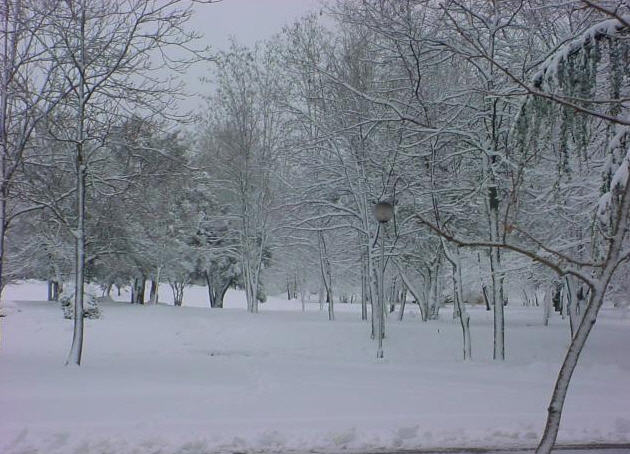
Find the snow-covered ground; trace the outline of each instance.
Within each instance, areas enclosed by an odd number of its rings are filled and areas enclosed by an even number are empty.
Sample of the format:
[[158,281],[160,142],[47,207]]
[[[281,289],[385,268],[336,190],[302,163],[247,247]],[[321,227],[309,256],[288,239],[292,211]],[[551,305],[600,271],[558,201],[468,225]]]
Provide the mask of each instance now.
[[[367,323],[361,322],[359,305],[337,305],[337,320],[331,323],[315,302],[303,313],[298,302],[271,297],[258,314],[246,314],[243,295],[233,290],[226,297],[226,310],[208,309],[204,288],[187,288],[184,305],[200,307],[141,306],[118,302],[104,303],[102,320],[87,320],[83,367],[70,369],[63,365],[71,341],[72,322],[64,319],[57,303],[40,302],[46,295],[44,284],[30,282],[5,289],[5,317],[0,319],[0,453],[75,453],[196,454],[214,452],[343,450],[396,449],[459,446],[532,446],[540,435],[553,382],[569,338],[567,322],[555,315],[549,327],[543,327],[541,308],[507,307],[506,343],[508,360],[501,364],[491,361],[491,312],[471,307],[474,362],[460,361],[461,334],[447,307],[440,321],[422,323],[413,309],[402,323],[392,316],[388,321],[384,361],[377,362]],[[583,355],[568,396],[559,437],[560,442],[629,442],[630,434],[630,319],[621,311],[605,307]],[[168,288],[163,288],[160,295],[168,302]]]

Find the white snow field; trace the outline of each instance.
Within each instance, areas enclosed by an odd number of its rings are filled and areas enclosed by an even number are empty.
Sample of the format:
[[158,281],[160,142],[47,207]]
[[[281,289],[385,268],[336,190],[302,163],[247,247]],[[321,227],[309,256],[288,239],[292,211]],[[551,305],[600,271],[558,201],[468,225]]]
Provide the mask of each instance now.
[[[86,320],[86,340],[81,368],[63,366],[72,336],[72,321],[64,320],[58,303],[42,302],[47,292],[43,283],[28,282],[6,288],[0,352],[0,452],[4,454],[29,453],[125,454],[196,454],[220,452],[352,451],[444,447],[533,447],[543,428],[548,400],[569,336],[568,321],[555,314],[549,327],[542,326],[542,308],[507,307],[506,343],[508,360],[500,364],[491,360],[491,313],[480,307],[470,309],[472,320],[473,362],[460,361],[461,332],[448,307],[441,311],[441,320],[422,323],[411,309],[403,322],[388,318],[384,361],[377,361],[368,323],[360,321],[360,305],[337,305],[337,320],[331,323],[315,303],[303,314],[299,302],[270,298],[258,314],[247,314],[243,295],[233,290],[227,297],[227,309],[208,309],[205,288],[187,288],[183,307],[131,305],[125,302],[103,303],[103,320]],[[604,308],[570,387],[559,438],[563,442],[630,442],[630,319],[620,309]],[[168,288],[161,289],[161,296],[169,298]]]

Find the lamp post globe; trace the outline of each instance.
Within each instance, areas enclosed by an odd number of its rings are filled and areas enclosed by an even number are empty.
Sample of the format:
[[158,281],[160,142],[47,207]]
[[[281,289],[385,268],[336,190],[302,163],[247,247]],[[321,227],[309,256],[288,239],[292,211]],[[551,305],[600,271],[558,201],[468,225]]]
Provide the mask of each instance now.
[[374,214],[376,218],[379,223],[386,223],[392,219],[393,215],[393,206],[391,203],[384,201],[380,201],[375,205],[374,210]]

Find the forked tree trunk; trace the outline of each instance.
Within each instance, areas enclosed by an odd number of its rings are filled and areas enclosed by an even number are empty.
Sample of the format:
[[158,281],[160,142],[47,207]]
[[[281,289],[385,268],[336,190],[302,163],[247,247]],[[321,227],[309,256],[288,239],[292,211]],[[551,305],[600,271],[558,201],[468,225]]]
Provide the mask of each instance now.
[[172,290],[174,302],[174,306],[178,306],[178,307],[182,306],[183,302],[183,293],[184,295],[185,282],[176,281],[172,282],[169,282]]
[[404,271],[402,267],[398,262],[399,261],[394,261],[394,263],[404,284],[417,302],[420,308],[421,314],[421,319],[426,322],[428,318],[428,309],[426,305],[422,303],[423,298],[422,298],[420,293],[413,285],[408,278]]
[[578,297],[578,294],[582,293],[582,287],[576,282],[575,278],[566,276],[565,281],[566,289],[566,293],[568,300],[568,310],[571,334],[571,338],[573,338],[581,319],[581,298]]

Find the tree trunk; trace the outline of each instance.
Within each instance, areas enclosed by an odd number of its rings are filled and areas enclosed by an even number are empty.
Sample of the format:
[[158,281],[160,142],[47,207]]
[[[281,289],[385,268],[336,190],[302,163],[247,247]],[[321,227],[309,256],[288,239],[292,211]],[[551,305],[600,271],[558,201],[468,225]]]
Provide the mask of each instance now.
[[179,282],[175,281],[170,283],[171,288],[173,293],[174,305],[178,307],[182,306],[183,302],[183,297],[185,285],[185,282]]
[[334,303],[332,285],[332,278],[331,267],[327,252],[325,241],[322,231],[318,231],[319,239],[320,267],[323,283],[325,287],[328,305],[328,316],[331,321],[335,319],[334,310]]
[[220,290],[217,294],[215,300],[215,307],[218,308],[222,309],[224,306],[224,297],[227,291],[231,285],[231,282],[227,282]]
[[458,291],[457,286],[457,279],[455,275],[457,269],[453,269],[452,275],[453,293],[453,307],[452,318],[455,319],[459,318],[460,316],[459,310],[459,306],[456,300]]
[[146,278],[143,276],[139,278],[135,278],[133,282],[131,302],[137,304],[144,304],[144,299],[146,282]]
[[466,310],[463,294],[463,286],[461,272],[461,260],[458,248],[453,251],[449,250],[445,240],[441,239],[446,258],[452,264],[452,275],[454,291],[454,299],[453,303],[456,308],[454,311],[458,316],[462,330],[463,342],[463,359],[468,360],[472,358],[471,346],[470,323],[470,317]]
[[486,310],[490,312],[491,308],[487,292],[487,288],[484,282],[481,269],[481,255],[478,251],[477,256],[477,267],[478,275],[480,283],[481,292],[484,299]]
[[151,281],[150,298],[151,304],[157,304],[159,301],[159,285],[161,278],[161,270],[162,268],[161,265],[156,267],[156,273],[154,277]]
[[594,324],[603,300],[605,289],[605,285],[601,289],[593,290],[591,294],[591,298],[586,310],[584,317],[576,331],[565,357],[559,373],[557,377],[548,411],[548,415],[544,432],[540,442],[536,450],[536,454],[549,454],[554,446],[559,428],[563,407],[571,378],[577,364],[579,357]]
[[319,308],[320,311],[323,311],[324,301],[324,294],[325,290],[323,282],[323,279],[320,283],[318,294],[318,298]]
[[571,338],[573,338],[576,330],[579,323],[578,300],[576,293],[576,283],[574,278],[567,276],[566,275],[565,280],[566,291],[565,292],[567,300],[567,309],[569,317],[570,326]]
[[216,306],[216,294],[209,275],[208,271],[205,271],[204,273],[207,285],[208,292],[209,302],[211,308],[215,308]]
[[50,282],[50,301],[58,301],[61,291],[62,283],[61,285],[58,281],[52,280],[48,282]]
[[139,280],[138,291],[139,289],[138,294],[137,304],[144,304],[145,300],[146,279],[143,275]]
[[572,339],[559,373],[556,382],[548,410],[548,415],[544,432],[535,454],[549,454],[554,446],[559,428],[563,407],[571,378],[583,349],[603,303],[605,294],[610,281],[620,263],[621,250],[623,243],[630,228],[630,182],[628,182],[620,195],[620,202],[616,212],[616,225],[613,223],[612,234],[608,236],[609,245],[603,268],[590,288],[590,299],[583,316]]
[[430,285],[431,285],[430,290],[431,294],[429,306],[430,308],[429,313],[429,317],[431,320],[435,320],[439,319],[439,311],[440,307],[439,294],[439,271],[440,267],[439,258],[438,258],[430,275],[431,276]]
[[409,280],[407,276],[404,272],[401,265],[396,261],[394,261],[395,266],[396,266],[402,281],[418,304],[420,308],[421,314],[421,319],[426,322],[428,318],[428,311],[426,305],[422,305],[422,300],[420,292],[417,290]]
[[151,282],[150,291],[150,295],[149,300],[151,304],[157,304],[159,295],[159,284],[157,280],[152,278]]
[[252,293],[254,297],[253,300],[253,312],[256,313],[259,311],[259,301],[258,297],[259,291],[259,281],[260,265],[259,261],[254,268],[252,275],[253,279],[252,284]]
[[490,311],[491,310],[491,306],[489,300],[487,292],[487,287],[484,285],[482,288],[482,294],[483,296],[486,309],[486,311]]
[[494,314],[493,321],[493,347],[493,360],[505,360],[504,335],[504,305],[501,296],[500,285],[498,249],[496,246],[491,249],[490,261],[492,288],[492,302]]
[[569,296],[570,295],[567,295],[566,289],[562,285],[559,290],[561,303],[560,304],[560,310],[562,319],[565,320],[568,314]]
[[257,300],[258,293],[257,282],[252,261],[252,252],[249,244],[249,240],[247,232],[245,232],[244,237],[241,256],[243,275],[243,283],[246,295],[247,307],[248,312],[254,313],[258,312],[258,298]]
[[398,298],[399,300],[399,295],[397,286],[396,277],[394,276],[392,280],[389,305],[389,313],[393,313],[395,310],[395,306],[397,302],[399,303]]
[[563,286],[561,282],[556,283],[555,298],[554,302],[556,302],[556,312],[559,312],[563,320],[565,318],[563,313],[564,309],[564,301]]
[[54,301],[53,296],[53,286],[54,282],[52,280],[48,280],[47,283],[47,301]]
[[372,254],[372,249],[368,243],[367,273],[368,279],[366,283],[370,302],[371,322],[371,339],[376,339],[376,324],[378,319],[377,312],[378,308],[377,306],[378,290],[377,286],[378,282],[378,277]]
[[[4,36],[5,40],[0,69],[1,79],[0,84],[0,178],[3,178],[0,182],[0,303],[5,284],[4,273],[5,240],[9,223],[7,217],[7,202],[9,194],[9,176],[7,159],[8,151],[8,144],[9,88],[9,81],[11,68],[9,63],[10,53],[8,47],[12,47],[8,41],[10,36],[9,31],[9,7],[5,2],[5,13],[2,19],[4,23],[3,27],[5,30]],[[17,33],[12,36],[13,43],[17,41],[18,37]]]
[[377,328],[376,335],[378,343],[377,356],[379,359],[384,357],[383,346],[383,339],[385,335],[384,328],[384,282],[385,260],[384,252],[385,250],[384,223],[382,223],[381,226],[383,231],[381,235],[380,249],[379,266],[378,293],[378,298],[377,309],[378,319],[376,325]]
[[407,288],[403,282],[403,290],[401,293],[400,303],[399,316],[399,321],[403,320],[406,303],[407,289]]
[[543,320],[544,326],[548,326],[551,313],[553,289],[551,285],[544,294],[543,301]]
[[366,271],[366,261],[364,256],[362,253],[361,260],[361,320],[367,320],[368,316],[367,311],[367,285],[366,278],[367,280]]
[[76,163],[76,170],[77,176],[76,180],[77,214],[77,227],[74,233],[75,239],[75,290],[73,340],[66,364],[79,366],[81,362],[83,345],[84,323],[83,313],[84,305],[83,301],[84,295],[85,247],[86,241],[85,232],[85,215],[86,201],[85,199],[86,191],[85,187],[87,170],[84,162],[83,149],[83,145],[81,141],[77,146]]

